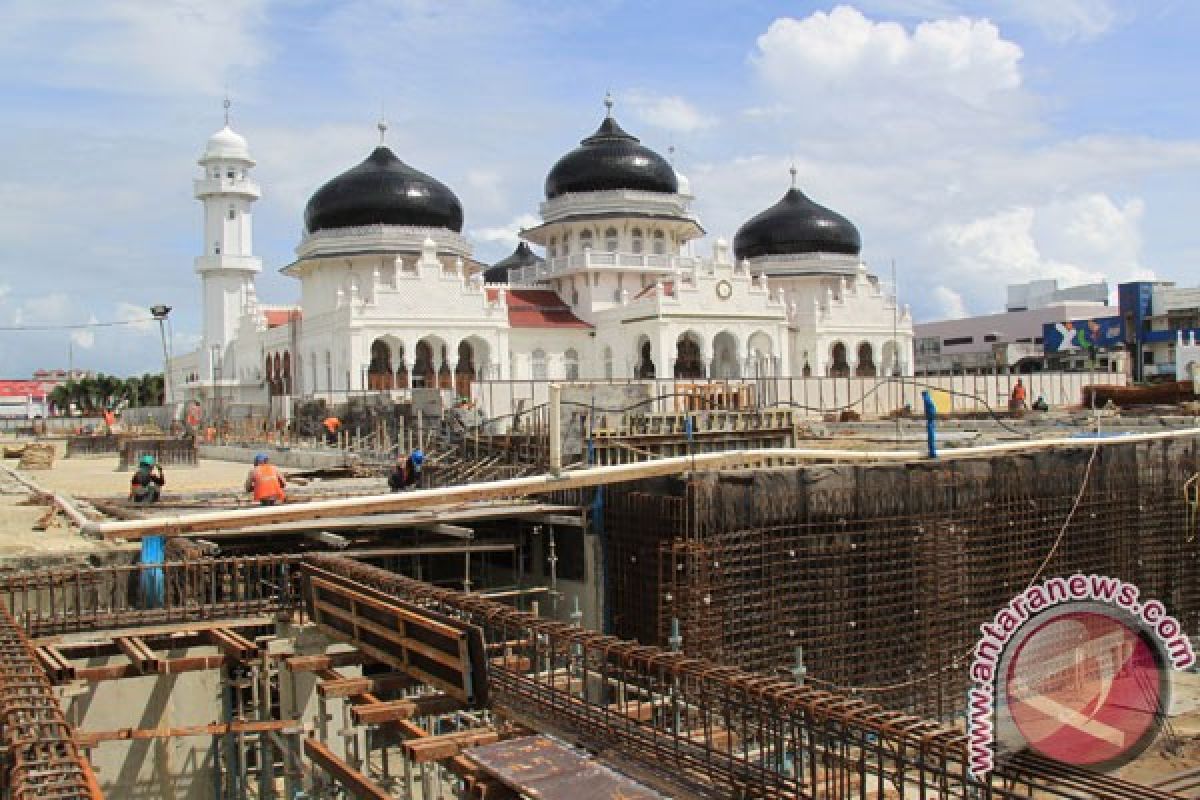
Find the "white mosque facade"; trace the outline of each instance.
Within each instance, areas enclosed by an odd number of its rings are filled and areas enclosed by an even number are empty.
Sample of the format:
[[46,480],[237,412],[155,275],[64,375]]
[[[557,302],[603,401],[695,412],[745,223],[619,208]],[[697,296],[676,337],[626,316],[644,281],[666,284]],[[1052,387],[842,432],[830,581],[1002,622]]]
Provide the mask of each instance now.
[[203,327],[200,349],[170,360],[172,400],[218,398],[259,405],[273,397],[332,396],[350,392],[439,386],[468,394],[473,384],[489,380],[718,379],[819,376],[912,374],[912,318],[861,261],[859,232],[847,219],[811,201],[793,185],[779,203],[744,223],[731,244],[718,237],[704,256],[689,255],[704,233],[693,211],[689,181],[616,123],[610,108],[599,129],[556,163],[546,178],[540,225],[522,232],[516,253],[490,267],[473,260],[470,242],[462,235],[464,210],[452,190],[404,163],[382,142],[362,163],[326,183],[309,199],[295,261],[281,270],[301,284],[298,305],[267,305],[258,299],[254,282],[263,265],[253,251],[252,205],[260,197],[246,140],[226,126],[207,141],[194,191],[204,207],[204,249],[194,264],[202,285]]

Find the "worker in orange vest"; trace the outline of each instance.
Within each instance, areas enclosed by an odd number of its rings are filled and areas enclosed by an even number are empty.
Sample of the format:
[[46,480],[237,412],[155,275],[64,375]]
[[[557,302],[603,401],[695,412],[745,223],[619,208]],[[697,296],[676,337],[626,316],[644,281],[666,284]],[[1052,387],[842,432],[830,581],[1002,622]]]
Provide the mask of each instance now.
[[1021,378],[1019,378],[1013,388],[1010,399],[1010,410],[1016,411],[1026,409],[1026,389]]
[[286,482],[282,473],[272,465],[268,463],[268,456],[264,453],[258,453],[254,459],[254,466],[247,477],[245,484],[245,490],[253,494],[254,500],[265,506],[280,504],[285,501],[285,490]]
[[326,431],[326,437],[328,445],[336,445],[338,432],[341,426],[341,422],[339,418],[331,414],[323,420],[323,425]]

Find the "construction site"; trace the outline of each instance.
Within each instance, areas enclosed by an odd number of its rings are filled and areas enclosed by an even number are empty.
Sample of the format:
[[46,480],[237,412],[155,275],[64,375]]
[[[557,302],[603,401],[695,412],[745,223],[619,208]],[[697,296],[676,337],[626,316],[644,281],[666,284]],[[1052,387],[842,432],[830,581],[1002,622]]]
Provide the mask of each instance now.
[[[839,403],[762,394],[751,385],[549,385],[537,402],[491,402],[506,413],[494,419],[383,392],[296,407],[286,420],[210,407],[205,428],[186,429],[184,408],[130,412],[111,430],[45,426],[7,432],[0,478],[0,797],[69,799],[358,798],[765,798],[891,800],[946,798],[1175,799],[1200,797],[1200,674],[1174,672],[1169,712],[1153,745],[1120,769],[1102,772],[1024,752],[1003,760],[982,780],[969,773],[966,722],[970,657],[984,624],[1017,593],[1041,579],[1078,573],[1117,576],[1162,602],[1191,638],[1200,633],[1198,506],[1200,430],[1193,402],[1143,405],[1093,389],[1048,414],[998,412],[964,386],[949,389],[934,432],[910,409],[924,387],[883,382],[851,412],[819,413]],[[287,503],[259,506],[242,488],[257,453],[287,475]],[[127,491],[133,468],[149,454],[167,477],[158,503],[134,504]],[[387,470],[416,448],[426,457],[415,487],[389,492]],[[318,422],[331,414],[343,425],[326,436]]]

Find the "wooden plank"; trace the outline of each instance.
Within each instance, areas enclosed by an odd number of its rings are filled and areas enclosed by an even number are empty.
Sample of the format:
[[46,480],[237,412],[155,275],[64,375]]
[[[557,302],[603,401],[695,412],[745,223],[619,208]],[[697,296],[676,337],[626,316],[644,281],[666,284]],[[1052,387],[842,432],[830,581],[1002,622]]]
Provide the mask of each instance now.
[[159,658],[145,644],[139,637],[129,637],[116,637],[114,641],[120,651],[128,658],[130,662],[140,674],[156,674],[159,670]]
[[[379,660],[359,650],[353,650],[344,652],[301,656],[292,656],[284,659],[284,664],[289,671],[298,672],[316,672],[349,666],[360,666],[375,663]],[[338,632],[339,639],[342,634]]]
[[351,714],[356,724],[377,724],[408,719],[421,716],[446,714],[463,708],[463,704],[457,699],[445,694],[438,693],[352,707]]
[[207,638],[212,645],[217,647],[229,658],[239,661],[246,661],[254,659],[258,656],[260,651],[257,645],[235,631],[225,628],[215,628],[206,632]]
[[433,736],[429,736],[404,742],[402,746],[409,759],[417,763],[445,760],[458,755],[466,748],[477,745],[494,743],[500,740],[499,731],[490,728]]
[[393,673],[386,675],[363,677],[347,677],[323,678],[317,685],[317,693],[327,698],[341,698],[352,697],[364,694],[410,688],[418,684],[412,677],[402,673]]
[[304,737],[304,751],[309,758],[329,775],[336,779],[351,795],[359,800],[392,800],[391,794],[386,791],[332,752],[328,747],[312,737]]
[[78,744],[83,747],[93,747],[102,742],[157,739],[220,735],[232,733],[260,733],[272,731],[297,730],[302,729],[302,722],[295,720],[254,720],[252,721],[236,721],[228,723],[215,723],[169,728],[147,729],[125,728],[103,731],[77,731],[75,737]]

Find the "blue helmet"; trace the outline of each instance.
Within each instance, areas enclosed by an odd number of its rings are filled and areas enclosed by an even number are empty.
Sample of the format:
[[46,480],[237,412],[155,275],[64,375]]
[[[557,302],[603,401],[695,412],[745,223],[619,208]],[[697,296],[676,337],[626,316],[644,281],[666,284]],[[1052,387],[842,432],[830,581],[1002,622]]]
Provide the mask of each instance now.
[[268,454],[260,452],[255,455],[254,460],[254,464],[257,466],[266,463],[268,460]]
[[410,457],[414,466],[419,467],[422,465],[425,457],[421,449],[418,448],[413,451]]

